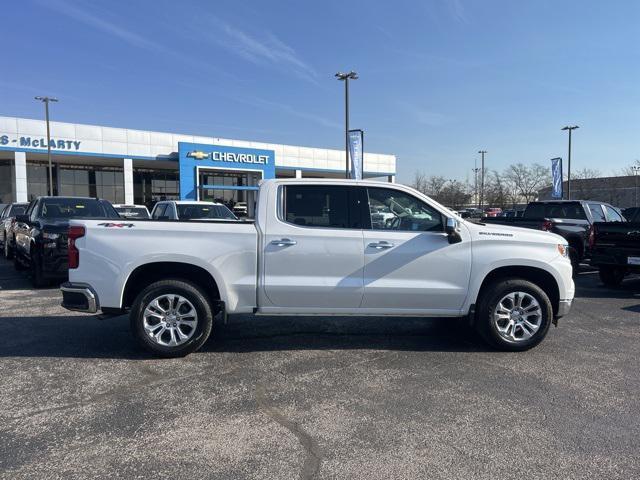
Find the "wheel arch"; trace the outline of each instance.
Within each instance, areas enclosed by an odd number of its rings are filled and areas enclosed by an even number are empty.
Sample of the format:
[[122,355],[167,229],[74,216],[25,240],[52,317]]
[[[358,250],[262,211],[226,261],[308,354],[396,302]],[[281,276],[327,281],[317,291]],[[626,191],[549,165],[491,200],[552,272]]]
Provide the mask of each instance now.
[[476,298],[476,304],[488,286],[494,282],[502,279],[511,278],[518,278],[530,281],[542,289],[548,296],[552,306],[554,315],[559,311],[560,290],[558,283],[553,274],[541,268],[532,266],[502,266],[493,269],[486,275],[481,285]]
[[163,261],[146,263],[138,266],[130,273],[123,287],[121,305],[122,309],[131,307],[137,295],[149,285],[157,281],[172,278],[184,280],[199,286],[210,300],[218,300],[222,299],[221,292],[219,285],[211,272],[200,266],[190,263],[175,261]]

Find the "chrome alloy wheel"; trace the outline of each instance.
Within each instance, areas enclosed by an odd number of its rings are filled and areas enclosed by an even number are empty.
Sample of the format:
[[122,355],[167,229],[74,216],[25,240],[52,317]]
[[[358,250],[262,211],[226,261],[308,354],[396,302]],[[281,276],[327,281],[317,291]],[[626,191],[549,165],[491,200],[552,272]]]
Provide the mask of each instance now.
[[519,291],[506,294],[497,304],[493,313],[493,321],[499,335],[509,342],[521,342],[530,339],[539,329],[542,324],[542,310],[538,301],[529,293]]
[[163,346],[178,346],[189,340],[195,333],[198,322],[198,316],[195,308],[191,302],[184,297],[174,294],[163,294],[149,302],[144,310],[143,323],[145,331],[150,338],[156,343]]

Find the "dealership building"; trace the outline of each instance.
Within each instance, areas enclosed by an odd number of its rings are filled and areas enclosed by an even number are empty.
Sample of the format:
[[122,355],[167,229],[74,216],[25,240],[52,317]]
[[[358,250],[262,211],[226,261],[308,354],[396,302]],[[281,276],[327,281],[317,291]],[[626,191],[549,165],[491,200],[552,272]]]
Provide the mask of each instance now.
[[[66,196],[87,196],[103,198],[115,203],[142,204],[150,206],[158,200],[173,199],[219,201],[231,206],[237,202],[246,202],[252,206],[260,179],[279,178],[344,178],[345,150],[338,150],[237,140],[221,138],[57,122],[50,122],[50,143],[52,155],[54,194]],[[48,175],[46,122],[42,120],[0,116],[0,203],[23,202],[47,193]],[[363,178],[374,178],[394,183],[396,172],[396,156],[364,152]]]

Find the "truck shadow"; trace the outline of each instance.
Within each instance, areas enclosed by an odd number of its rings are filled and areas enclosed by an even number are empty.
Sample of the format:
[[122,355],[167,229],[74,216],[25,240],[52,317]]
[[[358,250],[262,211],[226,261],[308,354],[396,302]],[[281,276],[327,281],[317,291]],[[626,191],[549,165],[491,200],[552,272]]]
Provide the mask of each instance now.
[[[466,352],[491,351],[476,336],[466,322],[460,319],[389,318],[354,317],[336,319],[324,317],[266,317],[238,316],[225,325],[220,322],[214,325],[214,333],[199,352],[259,352],[297,350],[357,350],[361,349],[411,351],[455,351]],[[128,317],[122,316],[101,320],[94,316],[44,316],[40,317],[0,317],[0,326],[4,332],[11,331],[12,335],[0,337],[0,357],[98,358],[139,360],[153,358],[138,346],[129,330]]]

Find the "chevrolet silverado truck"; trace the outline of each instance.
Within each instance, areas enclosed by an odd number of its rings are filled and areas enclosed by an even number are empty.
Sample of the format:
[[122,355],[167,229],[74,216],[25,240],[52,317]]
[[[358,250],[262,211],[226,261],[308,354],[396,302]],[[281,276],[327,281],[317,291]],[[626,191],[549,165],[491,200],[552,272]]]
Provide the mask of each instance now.
[[483,218],[482,222],[492,224],[500,224],[552,232],[564,237],[569,246],[569,255],[576,273],[581,261],[590,256],[589,239],[593,222],[616,222],[623,221],[623,217],[618,209],[606,203],[595,201],[567,200],[534,201],[528,204],[521,217],[507,217]]
[[[566,239],[550,233],[467,222],[425,195],[405,186],[380,182],[316,179],[280,179],[263,181],[259,188],[255,222],[122,220],[118,222],[99,220],[72,220],[68,235],[69,281],[61,286],[64,307],[70,310],[117,315],[128,312],[132,332],[142,346],[161,357],[183,356],[200,348],[212,332],[214,315],[226,322],[229,314],[283,315],[465,317],[487,342],[499,349],[514,351],[527,350],[542,341],[551,325],[568,312],[575,292]],[[372,212],[389,211],[394,216],[382,222],[372,222]]]
[[619,222],[611,223],[597,222],[593,224],[592,234],[590,239],[592,252],[591,265],[598,268],[600,278],[604,285],[612,287],[620,285],[626,275],[632,273],[640,273],[640,210],[636,210],[634,216],[630,218],[628,222]]

